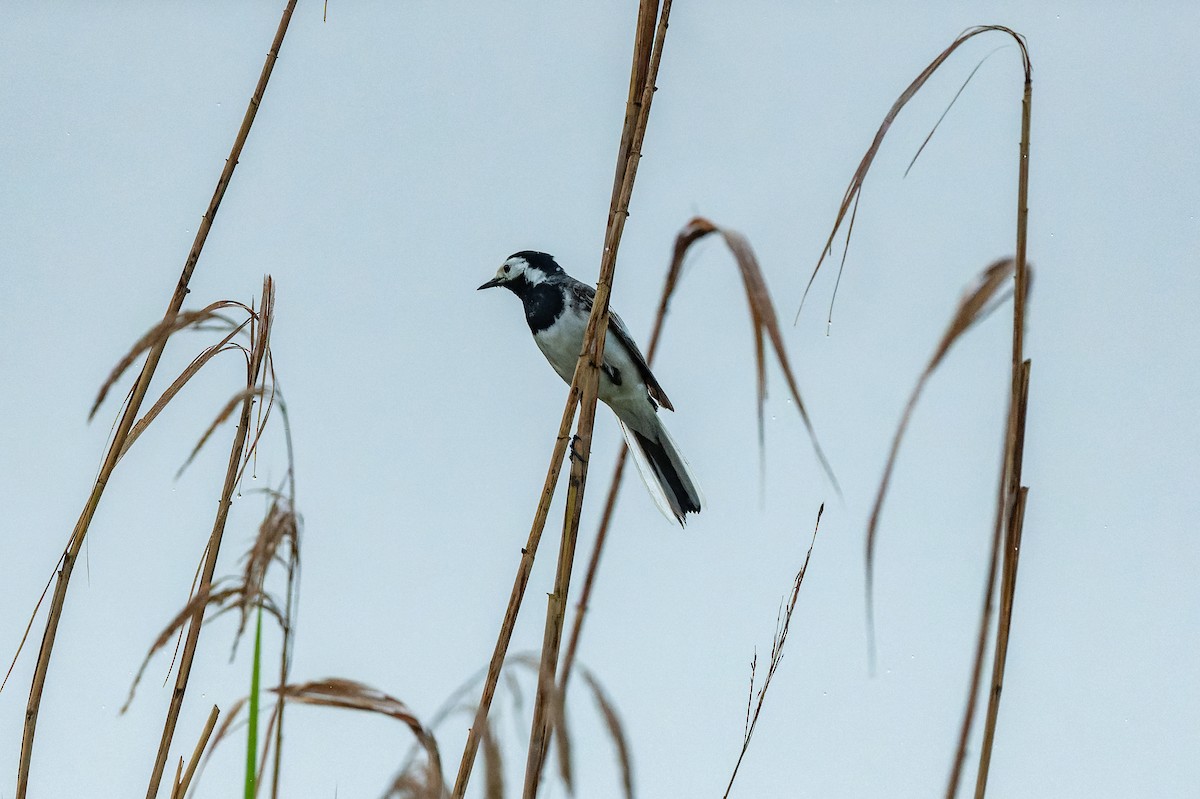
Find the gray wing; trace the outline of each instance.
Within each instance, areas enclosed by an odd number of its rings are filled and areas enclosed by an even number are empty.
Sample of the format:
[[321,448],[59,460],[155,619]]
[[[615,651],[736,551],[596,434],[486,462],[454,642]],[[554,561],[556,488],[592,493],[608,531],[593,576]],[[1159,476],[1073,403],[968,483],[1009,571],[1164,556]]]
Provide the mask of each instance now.
[[[637,367],[641,378],[647,387],[649,396],[659,405],[674,412],[673,405],[658,382],[624,322],[610,307],[609,318],[609,333],[614,335],[627,351]],[[590,313],[595,295],[595,289],[585,283],[572,279],[571,287],[578,303]]]

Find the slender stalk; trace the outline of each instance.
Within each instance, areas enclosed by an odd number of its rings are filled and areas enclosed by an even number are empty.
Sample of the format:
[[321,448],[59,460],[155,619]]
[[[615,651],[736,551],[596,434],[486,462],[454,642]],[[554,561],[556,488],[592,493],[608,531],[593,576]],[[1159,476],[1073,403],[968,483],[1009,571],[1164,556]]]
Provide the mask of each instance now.
[[[628,458],[628,447],[623,445],[619,453],[614,469],[596,538],[590,557],[584,582],[576,608],[572,629],[564,656],[558,685],[560,693],[565,697],[566,688],[576,659],[578,645],[603,550],[605,546],[622,480],[624,468]],[[647,362],[652,365],[651,356],[647,355]]]
[[[289,674],[292,644],[293,604],[294,600],[295,572],[294,564],[289,564],[287,580],[282,649],[280,664],[280,685],[286,685]],[[276,725],[275,730],[275,745],[272,776],[272,799],[278,799],[283,739],[283,716],[285,703],[281,694],[277,699],[273,721]]]
[[1006,498],[1009,516],[1002,554],[1001,593],[991,685],[976,778],[975,797],[981,799],[985,796],[1001,696],[1012,620],[1020,546],[1028,488],[1021,486],[1026,412],[1031,364],[1024,358],[1023,343],[1028,285],[1027,247],[1029,169],[1032,92],[1032,71],[1027,55],[1024,60],[1025,76],[1023,95],[1017,202],[1017,220],[1014,274],[1014,304],[1010,403],[1017,408],[1017,422],[1005,444],[1008,452]]
[[[51,657],[71,575],[94,515],[143,401],[166,344],[165,339],[151,348],[129,398],[95,482],[63,554],[34,673],[26,709],[17,778],[16,799],[25,799],[28,789],[30,767],[39,711]],[[289,0],[255,91],[211,200],[202,220],[164,317],[168,321],[177,316],[189,291],[189,283],[225,192],[229,184],[263,96],[296,2]]]
[[488,666],[482,694],[473,723],[469,731],[452,795],[456,799],[460,799],[464,796],[481,740],[486,729],[487,718],[529,579],[567,447],[571,425],[574,419],[579,396],[579,387],[572,383],[545,480],[526,545],[523,549],[517,572],[494,651]]
[[[575,434],[580,453],[572,461],[554,593],[548,598],[547,615],[523,792],[524,799],[535,799],[552,731],[549,705],[556,693],[555,684],[566,604],[583,501],[597,401],[598,385],[608,321],[608,307],[617,256],[635,181],[669,20],[671,0],[664,0],[660,11],[652,49],[649,53],[640,103],[624,171],[617,171],[623,182],[617,207],[610,217],[595,298],[574,378],[581,385],[580,420]],[[639,53],[635,53],[634,75],[638,72]]]
[[[615,464],[595,543],[592,550],[585,579],[577,605],[571,633],[563,661],[559,683],[560,692],[565,696],[567,684],[576,659],[578,644],[598,569],[600,558],[606,543],[628,455],[628,448],[623,444]],[[677,257],[672,260],[672,265],[665,283],[646,351],[647,365],[653,366],[669,303],[677,281],[682,259]]]
[[171,799],[183,799],[187,792],[203,752],[206,747],[219,715],[219,708],[214,705],[192,755],[182,776],[177,782],[175,790],[172,795]]
[[1001,577],[1000,617],[997,633],[991,687],[975,789],[975,799],[981,799],[985,796],[997,721],[999,702],[1003,687],[1003,678],[1010,634],[1021,535],[1028,489],[1022,488],[1018,497],[1018,503],[1011,517],[1005,542],[1004,559]]
[[[488,666],[480,701],[464,747],[452,794],[453,799],[461,799],[465,794],[477,753],[485,731],[487,719],[545,525],[570,436],[570,431],[581,395],[580,372],[578,365],[570,388],[533,522],[519,564],[496,644]],[[609,213],[610,231],[616,217],[623,186],[629,160],[628,153],[633,144],[635,123],[639,116],[644,77],[639,81],[639,59],[644,50],[647,29],[653,29],[657,4],[651,0],[641,0],[639,12],[630,90],[614,182],[614,191]],[[599,288],[594,306],[600,306]],[[609,237],[606,232],[606,255]],[[603,300],[607,306],[607,289]]]

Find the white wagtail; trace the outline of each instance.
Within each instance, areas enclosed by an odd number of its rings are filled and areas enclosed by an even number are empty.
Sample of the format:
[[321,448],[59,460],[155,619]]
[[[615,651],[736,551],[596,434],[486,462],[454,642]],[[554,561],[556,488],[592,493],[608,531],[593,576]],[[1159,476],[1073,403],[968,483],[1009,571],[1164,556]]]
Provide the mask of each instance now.
[[[597,396],[615,412],[630,450],[647,487],[660,508],[683,525],[686,513],[699,513],[702,499],[693,474],[657,415],[658,406],[674,409],[619,316],[611,311]],[[533,251],[521,251],[507,258],[493,278],[478,289],[504,286],[520,297],[534,340],[555,371],[568,383],[572,380],[596,290],[566,274],[550,255]]]

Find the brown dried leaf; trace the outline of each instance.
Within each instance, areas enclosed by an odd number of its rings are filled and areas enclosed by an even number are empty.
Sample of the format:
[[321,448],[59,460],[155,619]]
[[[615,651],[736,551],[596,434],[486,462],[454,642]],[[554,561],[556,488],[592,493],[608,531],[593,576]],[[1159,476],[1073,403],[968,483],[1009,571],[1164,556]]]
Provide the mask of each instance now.
[[203,620],[207,622],[217,618],[234,607],[239,607],[244,594],[251,593],[253,602],[261,602],[263,610],[282,624],[282,615],[268,596],[254,591],[247,591],[247,586],[241,583],[230,585],[226,580],[227,587],[218,588],[219,583],[214,583],[208,592],[202,589],[191,598],[160,633],[149,649],[133,681],[126,701],[118,712],[124,713],[131,704],[137,687],[153,655],[167,644],[175,633],[181,631],[190,621],[193,615],[211,605],[219,608],[218,612]]
[[[989,32],[999,32],[1013,37],[1021,51],[1023,66],[1028,82],[1032,69],[1023,37],[1006,26],[988,25],[973,27],[966,30],[926,66],[900,95],[889,110],[854,173],[844,195],[829,236],[803,293],[797,319],[818,272],[826,257],[832,253],[833,241],[852,206],[856,209],[863,182],[886,135],[901,110],[924,85],[943,63],[963,44],[978,35]],[[850,243],[848,230],[846,246]]]
[[621,771],[625,799],[633,799],[634,795],[631,752],[618,713],[597,679],[590,671],[585,669],[580,672],[590,688],[609,734],[615,746]]
[[953,318],[917,382],[906,404],[894,437],[869,520],[866,545],[866,584],[868,617],[873,619],[873,571],[875,542],[881,509],[888,489],[901,442],[919,398],[928,379],[937,368],[956,341],[990,310],[989,302],[1003,286],[1013,271],[1014,263],[1013,259],[1003,259],[993,263],[982,272],[973,287],[966,292],[960,300]]
[[[687,251],[695,242],[712,233],[720,234],[737,263],[744,285],[755,337],[755,351],[757,382],[757,414],[760,448],[764,446],[764,425],[766,392],[766,362],[764,338],[769,339],[820,464],[840,495],[840,488],[832,469],[820,445],[789,361],[781,333],[776,312],[756,257],[747,239],[737,231],[719,226],[702,217],[695,217],[681,230],[677,237],[672,261],[659,310],[660,320],[664,317],[670,296],[677,283]],[[657,342],[660,321],[652,338],[651,355]]]
[[266,389],[260,386],[256,386],[239,391],[233,395],[222,408],[213,421],[204,432],[175,476],[180,476],[193,460],[217,428],[230,417],[237,408],[245,401],[253,398],[263,396]]
[[202,591],[191,598],[161,632],[149,649],[131,685],[127,699],[120,709],[120,713],[125,713],[132,701],[137,687],[153,655],[167,644],[176,631],[181,630],[192,618],[196,611],[211,604],[219,606],[241,591],[240,586],[218,589],[215,584],[212,591]]
[[196,373],[216,355],[227,350],[244,349],[239,345],[230,345],[231,340],[248,325],[251,320],[247,319],[235,327],[218,343],[203,350],[163,393],[150,409],[131,429],[123,445],[119,457],[123,457],[138,438]]
[[288,702],[363,711],[388,716],[406,725],[426,750],[427,758],[427,780],[424,787],[427,796],[439,798],[444,790],[441,775],[441,761],[436,741],[404,703],[393,697],[359,682],[340,678],[330,678],[309,682],[278,687],[270,690],[283,696]]
[[226,308],[247,308],[242,303],[227,300],[213,303],[197,311],[184,311],[169,319],[165,319],[157,324],[141,337],[117,364],[103,383],[88,415],[89,420],[93,418],[112,386],[120,377],[136,360],[138,356],[152,348],[178,331],[193,325],[215,320],[220,321],[232,327],[234,323],[217,312]]

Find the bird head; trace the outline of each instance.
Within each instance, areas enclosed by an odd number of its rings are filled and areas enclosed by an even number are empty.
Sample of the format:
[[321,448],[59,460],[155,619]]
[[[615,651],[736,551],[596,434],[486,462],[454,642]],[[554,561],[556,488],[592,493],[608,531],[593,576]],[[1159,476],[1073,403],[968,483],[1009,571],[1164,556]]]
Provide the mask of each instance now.
[[562,268],[555,262],[553,257],[545,253],[533,251],[522,251],[512,255],[503,262],[492,279],[480,286],[479,290],[501,286],[508,288],[519,295],[531,286],[541,283],[553,276],[563,274]]

